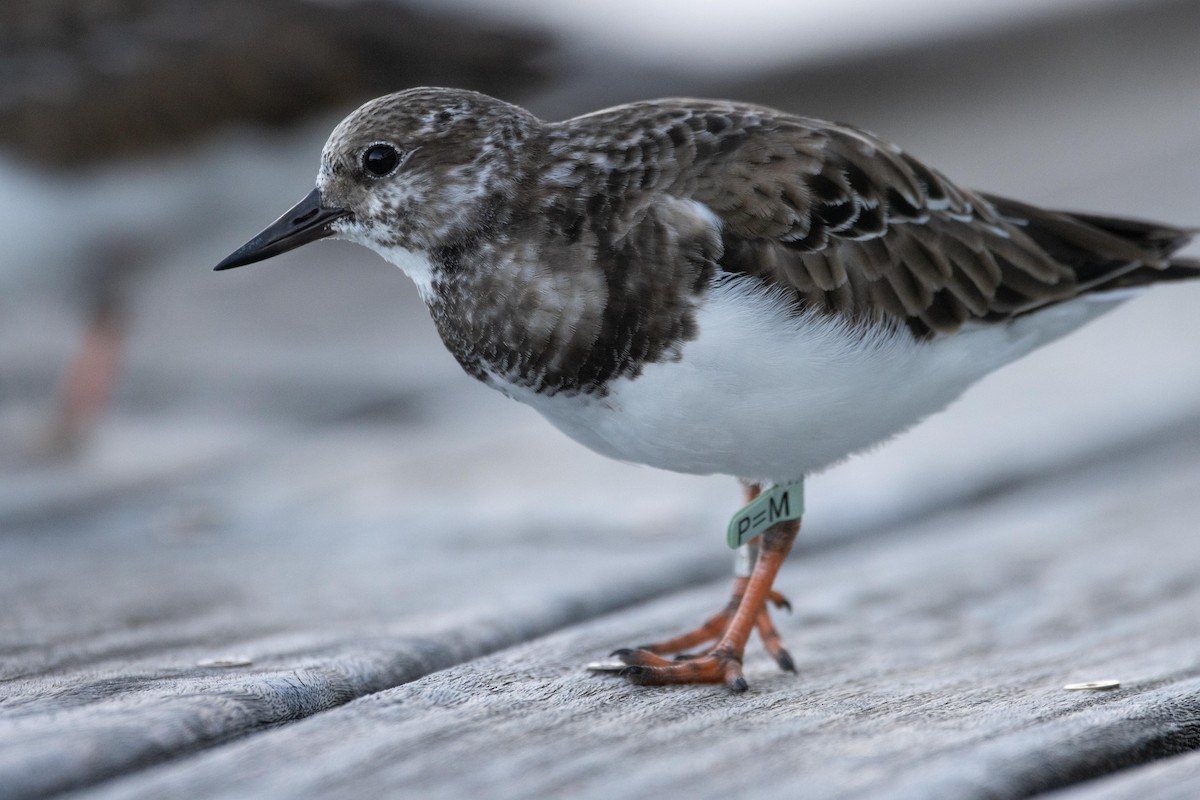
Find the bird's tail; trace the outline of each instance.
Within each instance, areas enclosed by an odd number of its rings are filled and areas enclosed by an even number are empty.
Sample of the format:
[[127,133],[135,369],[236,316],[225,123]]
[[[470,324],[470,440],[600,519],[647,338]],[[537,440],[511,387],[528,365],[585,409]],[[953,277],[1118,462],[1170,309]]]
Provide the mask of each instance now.
[[1200,260],[1175,256],[1200,232],[1198,228],[1182,228],[1149,221],[1082,213],[1045,210],[1009,199],[987,195],[987,199],[1004,218],[1016,224],[1036,243],[1058,261],[1072,268],[1076,273],[1079,293],[1108,291],[1138,287],[1165,281],[1200,279]]

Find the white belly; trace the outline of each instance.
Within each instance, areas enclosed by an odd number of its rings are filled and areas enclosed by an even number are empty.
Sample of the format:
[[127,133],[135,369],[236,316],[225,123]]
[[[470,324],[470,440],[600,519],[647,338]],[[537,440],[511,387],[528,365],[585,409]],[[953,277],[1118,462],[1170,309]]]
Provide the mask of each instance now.
[[1117,304],[1088,299],[1072,301],[1007,324],[974,326],[930,341],[918,341],[906,332],[866,332],[824,315],[788,316],[784,303],[747,278],[715,285],[698,315],[699,336],[684,347],[681,361],[648,365],[637,378],[614,380],[605,398],[538,395],[494,377],[491,385],[536,409],[564,433],[603,455],[680,472],[728,474],[749,480],[777,482],[799,478],[890,437],[948,405],[972,383],[1002,365],[1071,330]]

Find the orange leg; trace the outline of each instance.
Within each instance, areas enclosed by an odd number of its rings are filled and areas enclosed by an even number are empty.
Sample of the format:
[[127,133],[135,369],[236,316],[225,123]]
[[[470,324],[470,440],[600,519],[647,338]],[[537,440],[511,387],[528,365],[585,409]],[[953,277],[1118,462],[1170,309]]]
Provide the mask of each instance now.
[[[768,601],[780,606],[787,606],[787,600],[772,590],[773,582],[799,530],[800,520],[778,522],[762,535],[759,554],[749,577],[736,579],[733,596],[728,606],[697,629],[676,638],[637,649],[619,650],[613,654],[628,666],[620,673],[633,683],[647,685],[678,683],[709,683],[724,682],[736,691],[743,691],[749,687],[741,671],[744,650],[752,630],[758,630],[768,650],[782,668],[794,671],[794,665],[769,617],[766,605]],[[704,652],[676,660],[664,659],[661,654],[678,651],[715,638],[716,642]],[[751,487],[751,498],[757,494],[757,487]]]
[[61,392],[61,405],[51,438],[55,449],[69,451],[79,444],[106,406],[118,372],[122,346],[122,324],[116,309],[106,308],[97,312],[89,322],[80,350],[68,369]]

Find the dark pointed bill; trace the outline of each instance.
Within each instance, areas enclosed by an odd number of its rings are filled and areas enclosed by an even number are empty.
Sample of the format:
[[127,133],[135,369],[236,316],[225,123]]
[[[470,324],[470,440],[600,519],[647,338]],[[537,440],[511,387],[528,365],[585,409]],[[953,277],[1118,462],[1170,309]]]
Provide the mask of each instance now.
[[330,225],[333,221],[351,213],[343,209],[327,207],[322,204],[319,190],[315,189],[269,226],[216,266],[214,270],[224,270],[257,262],[291,250],[310,242],[330,236],[333,232]]

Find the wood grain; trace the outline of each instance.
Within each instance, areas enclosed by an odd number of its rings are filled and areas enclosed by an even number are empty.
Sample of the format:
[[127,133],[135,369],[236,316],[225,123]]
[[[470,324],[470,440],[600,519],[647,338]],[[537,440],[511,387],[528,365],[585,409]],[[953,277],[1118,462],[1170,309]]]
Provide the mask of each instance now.
[[[580,665],[609,648],[660,636],[712,609],[721,581],[597,619],[347,704],[342,708],[124,780],[93,796],[317,797],[378,796],[405,789],[427,797],[609,797],[646,791],[700,797],[763,795],[826,797],[1025,797],[1200,745],[1200,672],[1191,643],[1200,639],[1200,546],[1194,530],[1200,503],[1200,429],[1177,445],[1021,491],[911,528],[794,558],[781,579],[798,612],[779,621],[799,668],[799,676],[781,674],[761,652],[747,661],[751,690],[741,697],[713,687],[639,688],[585,674]],[[1122,687],[1106,692],[1066,692],[1066,683],[1115,678]]]

